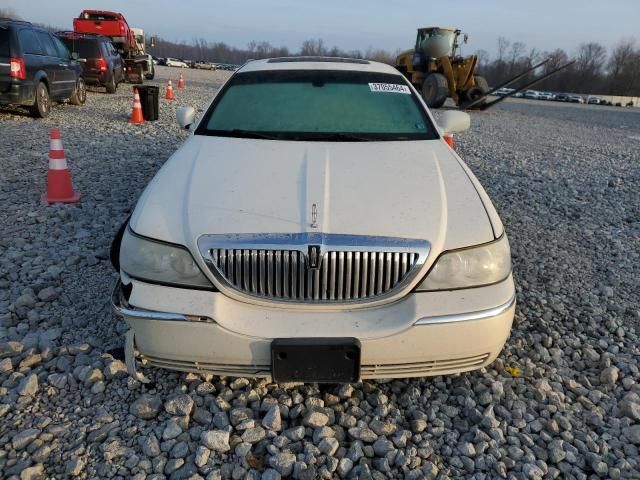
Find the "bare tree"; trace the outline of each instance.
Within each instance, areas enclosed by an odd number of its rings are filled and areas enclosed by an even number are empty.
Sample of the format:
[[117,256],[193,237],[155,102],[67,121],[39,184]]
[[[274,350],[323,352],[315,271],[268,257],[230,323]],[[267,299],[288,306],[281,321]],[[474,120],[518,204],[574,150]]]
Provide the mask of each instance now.
[[16,12],[13,8],[7,7],[4,7],[0,8],[0,18],[19,19],[20,19]]

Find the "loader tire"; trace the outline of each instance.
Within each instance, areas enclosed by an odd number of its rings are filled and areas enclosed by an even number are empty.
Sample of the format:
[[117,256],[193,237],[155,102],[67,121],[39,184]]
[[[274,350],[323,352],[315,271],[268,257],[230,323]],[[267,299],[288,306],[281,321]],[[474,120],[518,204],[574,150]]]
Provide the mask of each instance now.
[[474,79],[476,84],[482,91],[484,93],[488,92],[490,90],[489,87],[487,80],[482,76],[478,75],[474,75]]
[[[489,91],[489,87],[487,82],[485,78],[476,74],[474,77],[475,82],[475,86],[470,87],[462,93],[463,103],[467,103],[471,102],[484,95]],[[486,101],[481,101],[481,103],[475,106],[482,105]]]
[[443,74],[437,73],[432,73],[427,75],[422,86],[422,95],[424,100],[428,107],[433,108],[440,108],[445,102],[448,96],[449,91],[447,79]]

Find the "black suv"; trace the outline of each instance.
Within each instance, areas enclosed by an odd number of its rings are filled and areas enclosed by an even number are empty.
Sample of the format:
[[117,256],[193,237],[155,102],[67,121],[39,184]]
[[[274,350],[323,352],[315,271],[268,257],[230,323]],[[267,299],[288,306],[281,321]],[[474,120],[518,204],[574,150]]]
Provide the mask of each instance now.
[[99,35],[70,32],[57,32],[56,36],[63,42],[71,53],[83,66],[84,79],[87,84],[106,87],[107,93],[116,93],[118,84],[125,81],[125,72],[122,58],[108,37]]
[[86,91],[81,65],[71,58],[69,51],[59,39],[45,30],[34,26],[28,22],[0,18],[0,104],[28,105],[36,117],[46,117],[50,111],[51,100],[62,101],[69,100],[72,104],[81,105],[85,103]]

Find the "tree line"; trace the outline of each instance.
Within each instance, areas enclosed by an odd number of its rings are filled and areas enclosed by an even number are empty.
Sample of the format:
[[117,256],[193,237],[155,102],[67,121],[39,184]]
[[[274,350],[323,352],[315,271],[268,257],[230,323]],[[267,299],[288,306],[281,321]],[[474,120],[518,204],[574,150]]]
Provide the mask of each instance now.
[[[631,96],[640,96],[640,46],[636,46],[636,40],[632,38],[623,38],[613,48],[609,54],[604,46],[596,42],[582,43],[572,57],[564,49],[557,49],[550,52],[540,51],[534,48],[528,49],[523,42],[512,42],[500,36],[497,47],[497,55],[492,60],[485,50],[476,51],[479,61],[478,73],[486,77],[490,85],[496,86],[546,59],[551,59],[538,70],[537,75],[545,74],[572,61],[572,65],[532,87],[538,90],[545,90],[587,94],[592,93]],[[532,72],[518,83],[523,84],[535,76]]]
[[323,56],[361,58],[365,58],[386,63],[393,64],[396,55],[384,50],[369,48],[365,51],[357,50],[342,50],[336,46],[328,47],[322,39],[315,39],[305,40],[298,51],[293,51],[285,46],[275,47],[266,41],[251,41],[245,49],[234,47],[222,42],[212,42],[202,38],[191,41],[173,42],[155,36],[154,46],[148,48],[151,54],[158,57],[171,57],[199,61],[236,64],[241,64],[250,59],[258,59],[276,57],[284,57],[293,55],[312,56]]
[[[589,94],[593,93],[632,96],[640,96],[640,49],[634,38],[624,38],[617,43],[609,54],[604,46],[596,42],[582,43],[572,57],[564,49],[556,49],[550,52],[529,48],[522,42],[511,42],[503,37],[499,37],[496,57],[492,59],[486,50],[477,50],[479,61],[478,73],[486,77],[490,85],[496,86],[539,63],[546,58],[551,59],[536,72],[532,72],[519,81],[521,85],[539,75],[545,74],[572,61],[576,61],[564,70],[532,87],[541,90]],[[177,43],[157,38],[154,47],[150,48],[152,54],[159,57],[169,57],[225,63],[241,64],[248,60],[291,55],[348,57],[369,59],[393,65],[398,52],[369,48],[365,50],[343,50],[336,46],[328,47],[322,39],[305,40],[297,51],[291,51],[287,46],[275,47],[265,41],[251,41],[245,49],[233,47],[221,42],[210,42],[205,39]]]

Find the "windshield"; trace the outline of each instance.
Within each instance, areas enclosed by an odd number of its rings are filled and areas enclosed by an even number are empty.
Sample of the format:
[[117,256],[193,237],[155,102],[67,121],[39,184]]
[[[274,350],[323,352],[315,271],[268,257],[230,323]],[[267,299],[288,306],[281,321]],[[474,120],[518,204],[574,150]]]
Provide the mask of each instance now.
[[89,59],[102,57],[98,42],[94,40],[84,39],[77,39],[62,37],[61,39],[71,53],[77,53],[79,58]]
[[240,73],[234,76],[220,93],[205,115],[195,134],[289,140],[363,141],[380,140],[412,140],[437,138],[437,134],[423,107],[401,75],[346,71],[283,70]]

